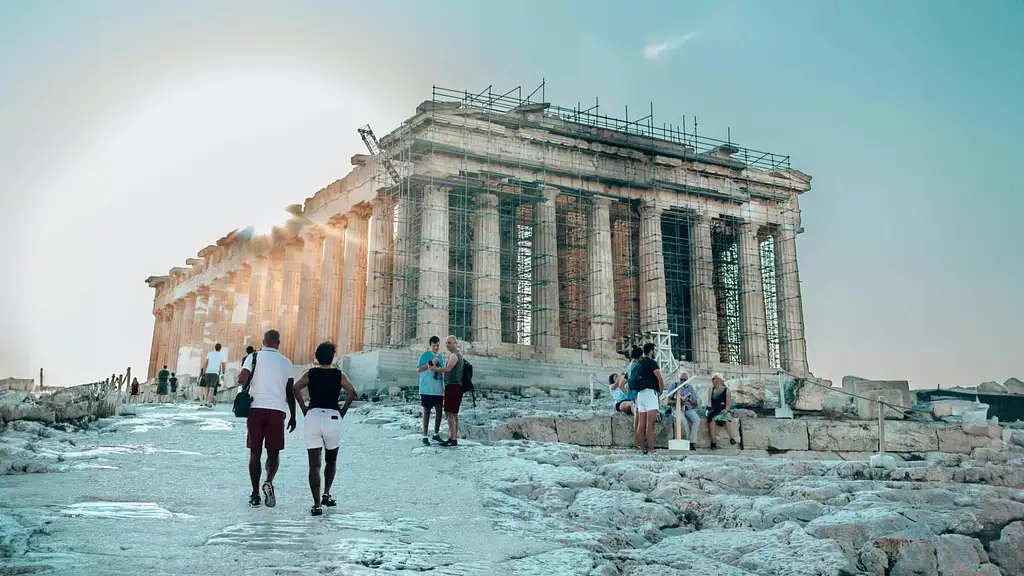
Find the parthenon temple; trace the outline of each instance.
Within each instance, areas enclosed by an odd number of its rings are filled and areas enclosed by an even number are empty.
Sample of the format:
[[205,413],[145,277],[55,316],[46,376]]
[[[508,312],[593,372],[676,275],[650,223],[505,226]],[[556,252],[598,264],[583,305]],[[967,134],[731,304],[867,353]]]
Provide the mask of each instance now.
[[413,378],[417,354],[432,336],[456,335],[480,372],[513,380],[605,373],[623,367],[620,351],[633,342],[656,342],[660,357],[695,372],[721,371],[730,374],[808,373],[796,245],[801,226],[798,196],[810,189],[810,176],[790,167],[790,157],[752,150],[676,127],[654,124],[653,116],[619,119],[604,115],[597,106],[564,108],[545,103],[544,92],[472,93],[436,88],[410,118],[378,140],[368,126],[360,130],[370,153],[354,155],[350,173],[288,210],[292,217],[265,235],[247,229],[232,231],[167,273],[145,280],[155,290],[150,379],[164,364],[181,374],[198,374],[201,360],[217,341],[226,349],[229,362],[238,363],[247,344],[259,348],[263,332],[273,327],[282,333],[281,351],[299,368],[311,364],[317,343],[328,340],[337,343],[345,369],[377,384]]

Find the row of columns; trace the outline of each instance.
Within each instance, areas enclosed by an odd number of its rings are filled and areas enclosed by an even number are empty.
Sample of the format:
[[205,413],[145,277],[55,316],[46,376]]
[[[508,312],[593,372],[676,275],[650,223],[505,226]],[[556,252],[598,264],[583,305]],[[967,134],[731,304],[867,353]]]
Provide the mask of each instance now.
[[315,346],[322,341],[334,341],[342,354],[361,350],[365,338],[363,322],[367,288],[367,257],[369,208],[358,206],[344,216],[249,261],[227,275],[157,311],[151,352],[150,378],[166,365],[170,371],[197,375],[203,358],[219,342],[229,361],[240,360],[246,346],[260,347],[264,332],[274,328],[282,334],[281,352],[298,364],[312,363]]
[[[694,360],[700,364],[708,365],[720,362],[717,303],[713,282],[714,267],[712,245],[713,213],[700,212],[690,230],[692,278],[691,290]],[[767,366],[769,357],[763,276],[758,223],[745,221],[740,227],[738,253],[743,365]],[[803,331],[802,307],[796,258],[795,231],[791,228],[783,228],[776,236],[776,283],[779,308],[780,342],[780,358],[783,368],[802,375],[808,372]],[[668,331],[668,318],[661,224],[662,210],[656,201],[646,201],[641,207],[639,260],[640,264],[641,332]]]
[[[384,198],[375,199],[370,207],[358,206],[328,224],[252,260],[228,276],[157,311],[151,351],[150,376],[165,364],[176,370],[197,372],[202,358],[218,341],[227,349],[229,361],[239,359],[246,345],[259,346],[263,333],[272,327],[282,333],[282,352],[298,364],[312,362],[314,348],[320,341],[335,341],[341,354],[405,341],[409,330],[406,310],[414,309],[416,340],[449,334],[449,226],[448,189],[425,185],[419,206]],[[474,341],[485,348],[501,345],[500,252],[499,199],[493,194],[479,194],[472,217],[474,233],[472,330]],[[534,344],[543,350],[560,346],[556,208],[557,190],[548,188],[533,209],[532,301]],[[590,334],[594,354],[606,358],[614,354],[615,302],[610,209],[611,199],[591,198],[587,207]],[[713,284],[712,213],[701,213],[691,227],[692,292],[694,360],[703,364],[718,363],[718,322]],[[661,222],[663,208],[655,201],[645,201],[640,208],[639,283],[641,332],[668,331],[668,316]],[[740,287],[744,364],[767,365],[767,333],[757,224],[748,223],[741,226],[739,245]],[[784,368],[806,373],[801,306],[796,265],[795,230],[783,228],[776,238],[781,356]],[[419,268],[418,292],[411,296],[405,271],[411,267]],[[419,234],[413,239],[413,218],[419,218]],[[372,257],[368,259],[369,243],[374,243]]]

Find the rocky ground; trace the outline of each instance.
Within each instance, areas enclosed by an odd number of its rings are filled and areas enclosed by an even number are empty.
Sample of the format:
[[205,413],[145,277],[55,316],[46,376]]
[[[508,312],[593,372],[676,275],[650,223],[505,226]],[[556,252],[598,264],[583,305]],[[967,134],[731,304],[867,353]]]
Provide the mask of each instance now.
[[[1024,465],[1024,447],[980,448],[969,454],[930,454],[915,461],[874,468],[865,462],[792,460],[742,456],[644,456],[630,449],[593,449],[558,443],[465,441],[456,449],[420,446],[418,407],[394,400],[358,406],[346,421],[340,509],[320,519],[309,518],[300,430],[290,437],[278,485],[282,503],[274,510],[247,510],[244,505],[244,429],[225,412],[181,407],[144,407],[138,416],[103,420],[83,430],[14,421],[0,438],[0,532],[0,571],[103,574],[142,569],[146,573],[365,574],[683,575],[845,575],[1024,575],[1024,487],[1013,473]],[[582,408],[569,398],[498,399],[467,408],[466,424]]]

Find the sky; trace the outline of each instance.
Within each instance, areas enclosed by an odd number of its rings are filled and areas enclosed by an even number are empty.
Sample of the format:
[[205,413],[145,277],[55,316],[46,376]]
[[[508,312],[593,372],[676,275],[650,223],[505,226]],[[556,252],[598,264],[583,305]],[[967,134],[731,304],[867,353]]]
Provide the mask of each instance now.
[[130,365],[137,375],[147,368],[153,325],[152,290],[144,284],[235,228],[282,223],[285,209],[347,173],[351,155],[365,151],[355,129],[366,123],[385,134],[430,96],[433,84],[466,90],[532,88],[545,79],[547,100],[566,106],[599,98],[603,110],[617,115],[653,105],[658,123],[698,117],[701,134],[791,156],[792,166],[813,176],[812,190],[801,197],[803,226],[798,245],[810,370],[819,376],[910,380],[913,387],[966,385],[1024,375],[1024,192],[1016,163],[1024,156],[1024,3],[1020,0],[782,1],[523,1],[515,3],[427,0],[244,2],[0,1],[0,342],[0,377],[35,377],[44,366],[48,385],[71,385],[101,379]]

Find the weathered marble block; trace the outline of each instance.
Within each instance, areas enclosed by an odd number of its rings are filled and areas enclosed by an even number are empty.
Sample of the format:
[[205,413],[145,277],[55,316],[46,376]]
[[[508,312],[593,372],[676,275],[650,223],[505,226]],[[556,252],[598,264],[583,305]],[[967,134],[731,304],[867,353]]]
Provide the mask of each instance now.
[[587,419],[559,419],[555,421],[556,437],[558,442],[568,443],[585,446],[612,446],[612,429],[611,416],[595,416]]
[[809,449],[809,443],[807,422],[799,420],[779,420],[764,418],[742,420],[742,436],[744,449],[777,450],[794,450],[805,451]]
[[843,452],[870,452],[877,449],[878,437],[877,424],[868,422],[844,421],[808,421],[809,450],[820,451]]
[[909,422],[885,422],[885,441],[886,451],[897,452],[933,452],[939,450],[939,442],[936,428],[928,423]]
[[792,407],[794,410],[819,412],[823,410],[823,404],[826,396],[830,391],[833,383],[829,380],[814,378],[806,378],[799,381],[800,383],[795,392],[795,397],[792,401]]

